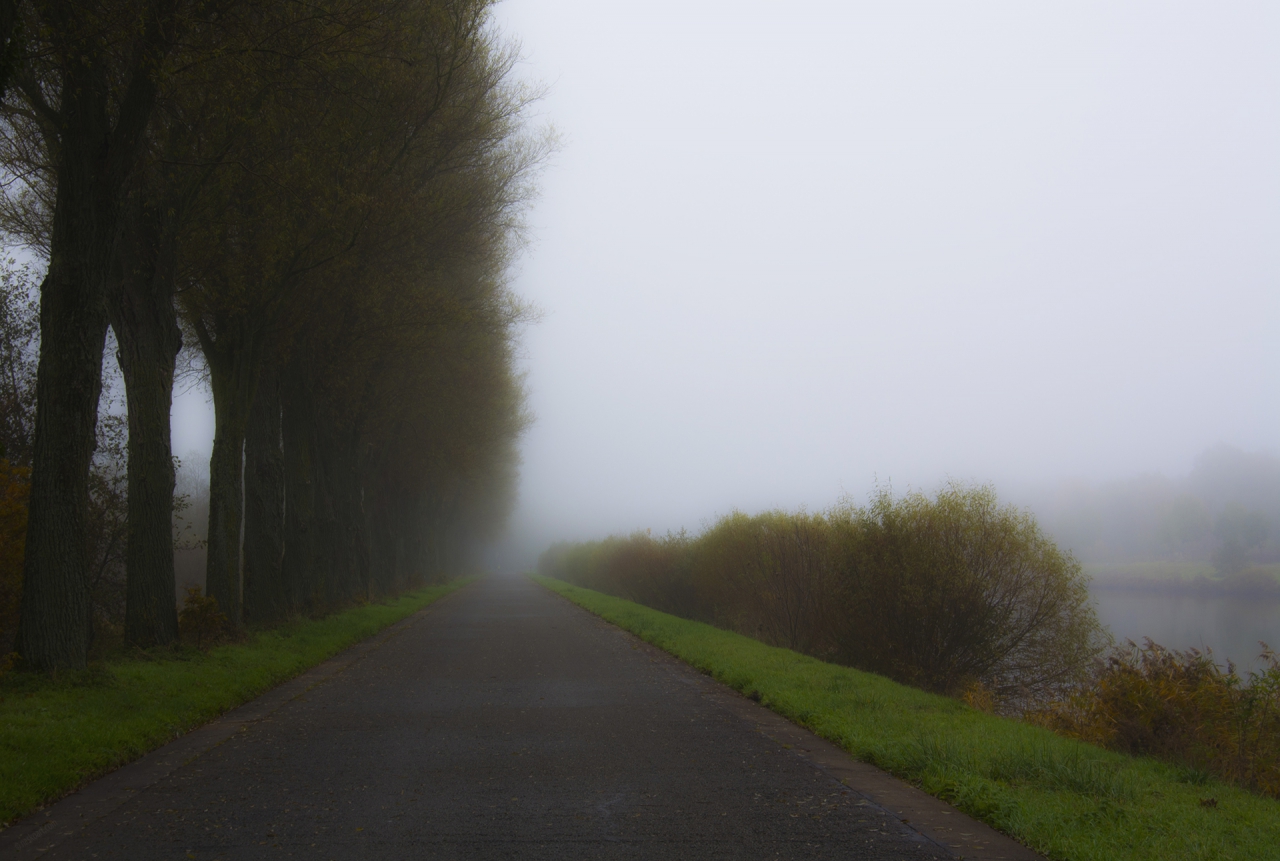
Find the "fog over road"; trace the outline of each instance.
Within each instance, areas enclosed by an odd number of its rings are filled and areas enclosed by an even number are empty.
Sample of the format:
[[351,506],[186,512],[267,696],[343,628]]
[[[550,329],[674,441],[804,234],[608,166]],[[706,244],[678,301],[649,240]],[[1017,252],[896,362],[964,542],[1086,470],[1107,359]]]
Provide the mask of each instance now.
[[[316,684],[305,679],[247,709],[197,755],[161,750],[117,774],[132,785],[123,802],[92,813],[94,786],[33,817],[0,840],[0,854],[20,858],[56,840],[41,858],[232,859],[299,857],[322,859],[468,858],[752,858],[931,859],[956,857],[837,779],[837,774],[750,717],[753,710],[782,723],[743,698],[523,578],[490,577],[464,588],[422,612]],[[144,775],[167,759],[175,765],[151,784]],[[954,814],[959,830],[985,829]],[[1017,852],[976,857],[1031,857]]]

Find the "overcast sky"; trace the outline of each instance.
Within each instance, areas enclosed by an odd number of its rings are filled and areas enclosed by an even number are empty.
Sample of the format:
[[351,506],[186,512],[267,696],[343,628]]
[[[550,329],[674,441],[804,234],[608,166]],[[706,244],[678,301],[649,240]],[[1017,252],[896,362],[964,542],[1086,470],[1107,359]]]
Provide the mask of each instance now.
[[[1272,452],[1280,445],[1280,6],[1273,2],[809,3],[505,0],[496,13],[502,29],[523,44],[522,76],[550,86],[539,112],[564,138],[531,217],[533,243],[513,283],[546,313],[523,341],[531,404],[538,421],[524,441],[523,483],[512,535],[534,544],[639,529],[696,528],[733,508],[826,507],[844,492],[863,499],[875,481],[930,489],[947,476],[1013,488],[1070,477],[1101,479],[1151,471],[1182,475],[1200,450],[1218,442]],[[193,393],[178,404],[176,450],[209,448],[202,396]]]

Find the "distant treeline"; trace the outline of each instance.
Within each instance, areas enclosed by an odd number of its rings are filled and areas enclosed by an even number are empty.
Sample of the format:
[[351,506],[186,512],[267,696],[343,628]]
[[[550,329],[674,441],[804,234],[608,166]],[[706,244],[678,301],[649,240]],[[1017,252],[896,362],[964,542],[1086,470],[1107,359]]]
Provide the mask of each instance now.
[[880,674],[911,685],[949,694],[978,693],[1012,706],[1046,701],[1082,680],[1108,641],[1092,609],[1080,565],[1048,539],[1028,513],[1000,504],[992,489],[951,485],[932,498],[917,493],[897,498],[883,491],[868,506],[841,505],[820,514],[775,511],[758,515],[730,514],[695,538],[683,533],[656,538],[647,533],[551,547],[539,560],[541,574],[635,601],[683,617],[705,621],[770,643]]
[[[114,601],[120,636],[137,647],[171,643],[179,635],[174,589],[174,471],[169,425],[175,374],[186,365],[209,382],[216,414],[204,543],[207,592],[233,624],[266,623],[405,588],[447,570],[503,522],[513,501],[518,437],[527,422],[512,343],[526,313],[504,281],[547,139],[528,133],[524,117],[535,94],[512,78],[516,56],[490,26],[490,0],[343,0],[319,5],[298,0],[110,0],[52,4],[16,0],[0,21],[0,161],[4,176],[0,229],[37,259],[38,292],[17,267],[5,279],[0,417],[7,465],[0,472],[0,533],[25,539],[0,555],[0,651],[13,644],[33,669],[80,668]],[[124,413],[99,415],[108,329],[125,387]]]
[[1239,575],[1252,566],[1280,564],[1280,458],[1263,453],[1247,453],[1224,444],[1201,453],[1187,477],[1177,480],[1154,474],[1101,484],[1068,484],[1029,495],[1025,501],[1035,511],[1046,531],[1085,562],[1110,563],[1162,561],[1211,565],[1219,576]]

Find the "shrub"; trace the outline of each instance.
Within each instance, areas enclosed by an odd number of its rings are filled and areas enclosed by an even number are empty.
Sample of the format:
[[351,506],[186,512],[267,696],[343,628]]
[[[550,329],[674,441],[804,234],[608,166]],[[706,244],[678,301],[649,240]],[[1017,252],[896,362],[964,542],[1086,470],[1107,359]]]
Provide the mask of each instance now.
[[1029,513],[999,504],[992,488],[950,485],[932,499],[918,492],[896,500],[885,490],[865,509],[848,506],[832,514],[842,546],[840,550],[847,623],[841,628],[840,657],[843,662],[928,690],[955,695],[979,683],[1007,707],[1046,697],[1077,681],[1106,644],[1106,636],[1089,601],[1087,582],[1077,561],[1045,536]]
[[1182,652],[1167,649],[1147,639],[1141,647],[1130,641],[1112,651],[1106,660],[1098,663],[1089,683],[1063,699],[1028,716],[1031,721],[1072,737],[1132,754],[1151,755],[1186,766],[1189,779],[1206,772],[1274,797],[1280,797],[1280,661],[1263,643],[1264,670],[1242,680],[1229,663],[1224,671],[1210,655],[1194,649]]
[[646,531],[623,537],[611,537],[602,541],[575,544],[561,543],[552,546],[541,556],[538,567],[541,573],[679,615],[692,615],[698,603],[690,573],[689,540],[684,532],[655,539]]
[[179,625],[181,637],[193,639],[197,648],[204,648],[206,644],[211,644],[226,630],[228,623],[226,615],[220,611],[216,598],[209,596],[202,596],[200,587],[189,587],[184,601],[184,605],[179,614]]
[[1082,677],[1108,640],[1091,607],[1081,566],[1045,537],[1029,514],[999,505],[992,489],[950,485],[933,499],[917,493],[896,499],[884,491],[867,507],[841,506],[825,514],[769,512],[753,516],[732,512],[693,540],[682,534],[656,540],[646,533],[548,549],[540,561],[540,573],[693,619],[706,621],[767,642],[878,673],[915,686],[951,694],[982,690],[985,702],[1007,711],[1049,698]]
[[773,511],[754,516],[735,511],[705,532],[695,543],[694,569],[700,604],[714,623],[775,645],[827,658],[835,657],[840,635],[840,573],[835,566],[831,523],[822,515]]

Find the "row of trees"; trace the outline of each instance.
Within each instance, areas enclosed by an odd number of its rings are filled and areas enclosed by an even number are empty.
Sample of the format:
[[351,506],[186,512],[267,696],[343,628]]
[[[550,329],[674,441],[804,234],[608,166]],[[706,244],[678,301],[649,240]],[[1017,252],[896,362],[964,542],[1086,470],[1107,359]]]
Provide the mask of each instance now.
[[84,665],[89,627],[86,522],[106,334],[112,329],[127,396],[128,443],[125,637],[143,647],[176,639],[172,531],[174,475],[169,419],[179,350],[198,345],[213,396],[217,424],[211,461],[206,587],[234,624],[270,621],[413,583],[501,524],[513,495],[516,438],[526,422],[511,342],[525,313],[503,282],[535,171],[548,146],[524,128],[533,93],[513,81],[514,54],[491,31],[488,0],[102,0],[11,2],[4,5],[5,91],[0,158],[7,172],[2,227],[49,263],[40,290],[40,344],[18,650],[37,669]]
[[976,692],[1013,708],[1044,700],[1080,681],[1109,640],[1090,603],[1080,565],[1045,537],[1030,514],[1000,504],[991,489],[951,485],[932,498],[919,493],[897,498],[883,491],[866,506],[844,504],[824,513],[730,514],[695,538],[682,533],[656,539],[647,533],[550,548],[539,561],[540,573],[743,633],[763,641],[888,676],[904,683],[943,693]]

